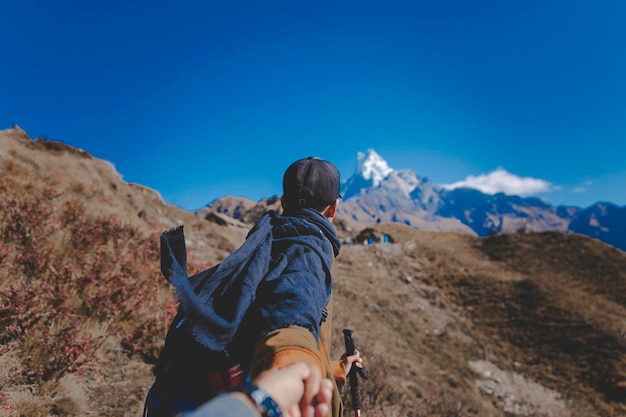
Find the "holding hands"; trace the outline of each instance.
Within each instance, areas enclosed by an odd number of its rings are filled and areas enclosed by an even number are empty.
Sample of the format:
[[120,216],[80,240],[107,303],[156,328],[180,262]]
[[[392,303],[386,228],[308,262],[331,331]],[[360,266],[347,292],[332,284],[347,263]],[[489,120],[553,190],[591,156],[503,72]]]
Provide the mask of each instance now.
[[333,384],[331,380],[322,377],[321,372],[318,367],[299,362],[280,368],[269,369],[261,373],[253,382],[258,386],[265,389],[278,404],[285,417],[323,417],[328,414],[333,388]]

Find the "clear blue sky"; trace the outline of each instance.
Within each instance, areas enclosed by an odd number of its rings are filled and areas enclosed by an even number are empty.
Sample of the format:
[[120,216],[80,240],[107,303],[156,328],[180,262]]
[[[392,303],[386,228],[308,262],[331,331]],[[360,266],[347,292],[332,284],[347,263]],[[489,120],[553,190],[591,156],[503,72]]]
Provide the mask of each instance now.
[[213,1],[1,1],[0,130],[18,124],[32,137],[42,136],[74,145],[114,164],[125,180],[157,189],[166,201],[193,210],[225,195],[245,196],[255,200],[281,193],[282,172],[294,159],[315,154],[335,162],[345,178],[355,170],[357,152],[373,148],[395,169],[409,169],[439,184],[451,184],[505,170],[511,182],[519,177],[544,181],[535,194],[553,204],[589,205],[600,200],[626,205],[626,1],[535,0],[513,1]]

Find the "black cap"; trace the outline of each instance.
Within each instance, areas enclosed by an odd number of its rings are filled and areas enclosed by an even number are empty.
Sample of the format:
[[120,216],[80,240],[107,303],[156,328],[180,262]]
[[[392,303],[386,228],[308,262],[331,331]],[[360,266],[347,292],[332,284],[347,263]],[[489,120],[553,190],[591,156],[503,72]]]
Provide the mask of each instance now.
[[339,196],[340,178],[338,169],[334,164],[316,157],[308,157],[297,161],[290,165],[286,171],[283,178],[283,185],[284,197],[289,207],[297,207],[320,208],[332,204]]

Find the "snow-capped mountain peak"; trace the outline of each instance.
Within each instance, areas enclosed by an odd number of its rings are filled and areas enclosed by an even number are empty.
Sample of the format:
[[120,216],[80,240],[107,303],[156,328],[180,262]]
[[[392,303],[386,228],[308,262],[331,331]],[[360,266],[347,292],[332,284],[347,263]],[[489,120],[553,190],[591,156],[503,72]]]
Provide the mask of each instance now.
[[389,167],[387,163],[380,155],[376,153],[374,149],[368,149],[367,152],[357,152],[357,166],[356,171],[366,180],[371,180],[374,187],[377,187],[380,183],[383,180],[394,170]]

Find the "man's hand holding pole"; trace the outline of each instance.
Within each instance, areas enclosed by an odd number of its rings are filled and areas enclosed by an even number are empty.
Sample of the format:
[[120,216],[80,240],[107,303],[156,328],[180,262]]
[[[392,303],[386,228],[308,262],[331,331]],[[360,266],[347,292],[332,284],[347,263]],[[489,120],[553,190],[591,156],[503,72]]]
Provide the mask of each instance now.
[[[348,373],[348,377],[350,385],[351,398],[352,402],[352,407],[355,412],[355,417],[360,417],[360,399],[359,395],[357,373],[363,378],[368,379],[368,373],[366,369],[359,366],[362,361],[358,363],[353,363]],[[353,337],[353,330],[349,328],[343,329],[346,351],[346,356],[352,356],[358,352],[355,347]]]

